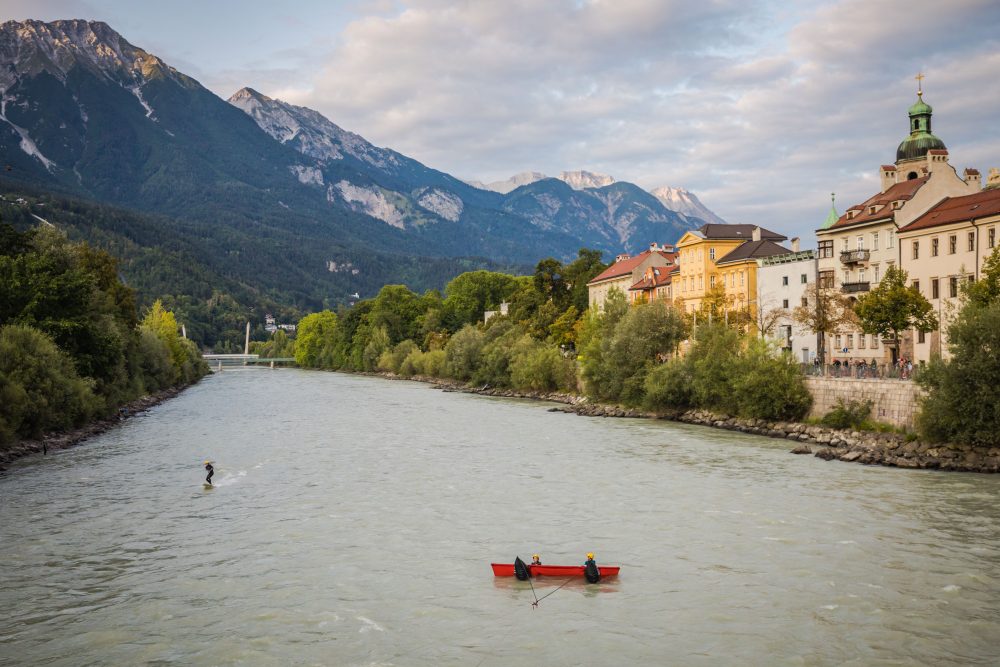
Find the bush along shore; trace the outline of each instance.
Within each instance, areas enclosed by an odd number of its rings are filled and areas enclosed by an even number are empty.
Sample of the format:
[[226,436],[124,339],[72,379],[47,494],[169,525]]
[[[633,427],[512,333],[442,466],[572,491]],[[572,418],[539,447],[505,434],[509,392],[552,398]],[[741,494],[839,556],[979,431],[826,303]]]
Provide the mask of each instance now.
[[805,423],[734,417],[702,410],[656,412],[593,402],[585,396],[558,392],[523,391],[486,385],[480,386],[428,376],[402,376],[391,373],[365,373],[383,378],[427,382],[446,392],[459,392],[498,397],[528,399],[560,403],[565,405],[551,408],[549,412],[560,412],[593,417],[661,419],[787,440],[795,444],[789,449],[792,454],[810,454],[822,459],[913,469],[937,469],[949,471],[1000,473],[1000,447],[928,443],[918,441],[899,433],[841,429]]

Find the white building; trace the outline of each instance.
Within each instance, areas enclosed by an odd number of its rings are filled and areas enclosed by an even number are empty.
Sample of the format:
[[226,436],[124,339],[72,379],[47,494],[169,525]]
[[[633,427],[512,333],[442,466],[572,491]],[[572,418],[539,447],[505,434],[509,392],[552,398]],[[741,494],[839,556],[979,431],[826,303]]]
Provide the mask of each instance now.
[[806,250],[757,259],[757,322],[769,322],[774,316],[778,317],[768,337],[802,363],[811,363],[817,352],[817,335],[808,328],[794,322],[791,312],[803,303],[808,285],[817,280],[817,262],[814,251]]

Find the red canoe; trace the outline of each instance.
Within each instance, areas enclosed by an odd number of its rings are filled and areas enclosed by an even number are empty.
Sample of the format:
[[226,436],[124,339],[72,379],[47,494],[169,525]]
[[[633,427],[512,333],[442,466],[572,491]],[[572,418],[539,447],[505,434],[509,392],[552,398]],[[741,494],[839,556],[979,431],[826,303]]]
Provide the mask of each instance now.
[[[556,565],[527,565],[532,576],[577,577],[584,577],[586,568],[582,565],[565,566]],[[515,576],[514,563],[490,563],[495,576]],[[618,576],[620,566],[597,566],[602,578],[607,577]]]

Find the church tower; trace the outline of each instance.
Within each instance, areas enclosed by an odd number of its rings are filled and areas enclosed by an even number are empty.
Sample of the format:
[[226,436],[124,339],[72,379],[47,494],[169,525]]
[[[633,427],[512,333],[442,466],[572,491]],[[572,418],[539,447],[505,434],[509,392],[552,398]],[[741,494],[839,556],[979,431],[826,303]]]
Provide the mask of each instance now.
[[923,174],[920,168],[924,166],[928,151],[947,151],[945,143],[931,132],[932,107],[922,100],[922,74],[917,76],[918,82],[918,101],[908,109],[910,134],[897,147],[896,164],[898,175],[897,180],[906,180],[916,178]]

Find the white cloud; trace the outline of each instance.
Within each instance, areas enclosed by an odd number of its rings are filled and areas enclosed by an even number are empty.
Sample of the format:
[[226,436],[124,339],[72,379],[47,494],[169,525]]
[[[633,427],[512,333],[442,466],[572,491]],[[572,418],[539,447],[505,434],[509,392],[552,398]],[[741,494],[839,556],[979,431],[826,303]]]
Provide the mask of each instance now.
[[523,170],[592,169],[649,187],[670,183],[694,189],[710,207],[734,221],[759,223],[805,235],[825,218],[831,189],[838,191],[839,208],[869,195],[873,182],[861,176],[894,159],[895,146],[906,134],[905,110],[913,100],[916,70],[925,69],[927,100],[936,106],[935,129],[951,148],[952,160],[963,165],[985,160],[1000,164],[1000,135],[990,114],[1000,100],[996,82],[1000,7],[990,0],[872,2],[852,0],[789,12],[784,6],[736,2],[595,1],[456,3],[443,0],[412,0],[355,18],[341,33],[338,44],[308,91],[297,89],[295,102],[316,108],[341,125],[455,175],[493,181]]

